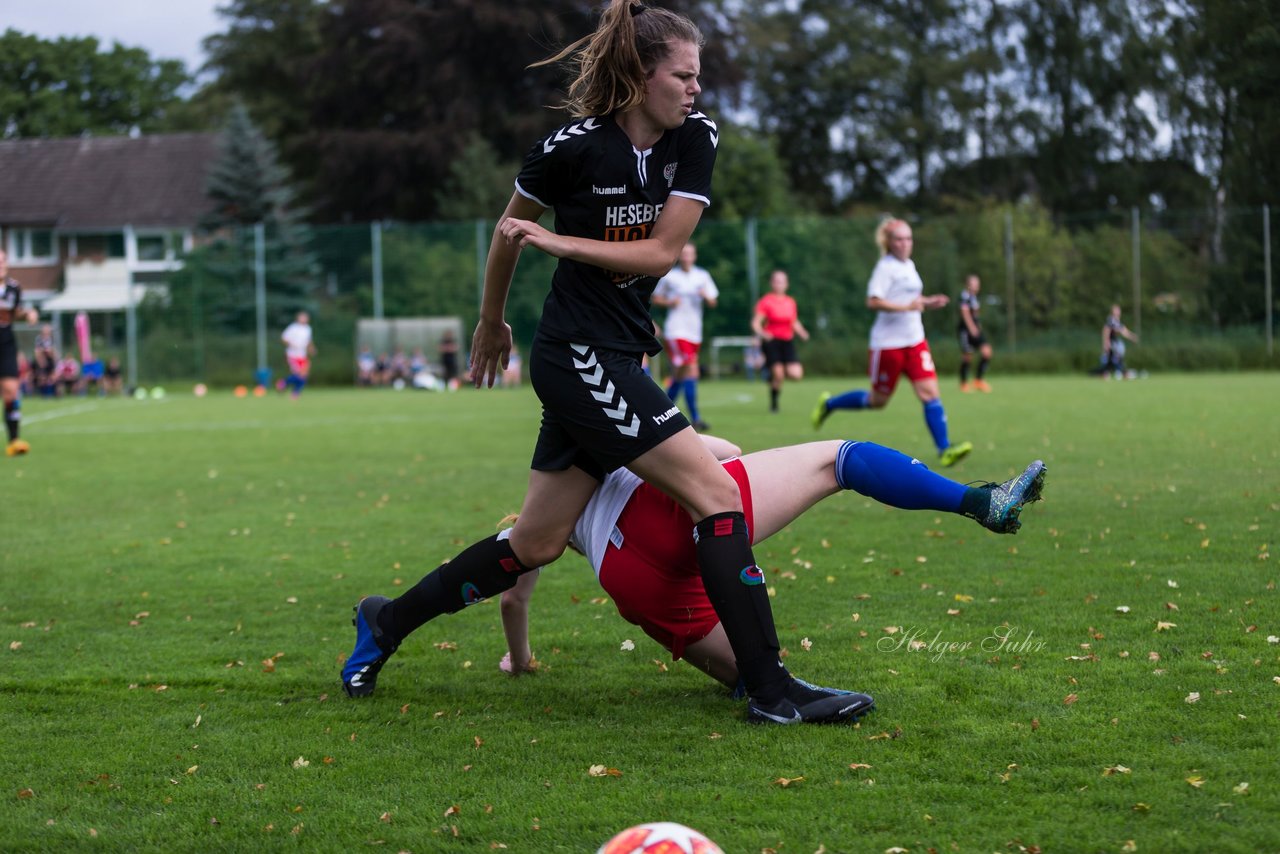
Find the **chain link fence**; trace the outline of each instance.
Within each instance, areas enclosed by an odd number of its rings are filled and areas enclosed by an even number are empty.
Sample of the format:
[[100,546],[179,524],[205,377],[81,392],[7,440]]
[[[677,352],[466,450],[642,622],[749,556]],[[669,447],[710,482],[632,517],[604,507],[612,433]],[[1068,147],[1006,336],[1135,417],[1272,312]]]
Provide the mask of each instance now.
[[[955,362],[956,298],[970,272],[982,278],[982,321],[1004,371],[1085,370],[1097,362],[1101,326],[1113,302],[1122,305],[1125,321],[1142,339],[1129,361],[1151,369],[1274,368],[1269,209],[1143,212],[1120,210],[1057,220],[1035,205],[1020,205],[906,218],[915,228],[915,259],[928,291],[951,294],[951,308],[926,313],[926,327],[942,370]],[[116,322],[97,349],[133,362],[129,376],[142,384],[189,379],[218,384],[250,383],[261,368],[280,376],[285,364],[279,334],[300,308],[311,312],[318,353],[312,377],[319,383],[350,384],[355,376],[358,319],[456,316],[462,320],[464,352],[477,316],[492,221],[427,224],[391,223],[313,226],[284,233],[268,227],[231,232],[187,255],[184,270],[148,281],[149,293],[128,323]],[[879,216],[703,222],[698,228],[699,264],[709,270],[722,290],[718,307],[706,313],[706,337],[747,335],[752,308],[775,268],[787,270],[802,320],[814,335],[801,354],[813,373],[856,374],[865,371],[866,337],[874,315],[865,307],[866,283],[879,254],[873,238]],[[555,262],[537,251],[524,252],[511,287],[507,318],[522,349],[530,343]]]

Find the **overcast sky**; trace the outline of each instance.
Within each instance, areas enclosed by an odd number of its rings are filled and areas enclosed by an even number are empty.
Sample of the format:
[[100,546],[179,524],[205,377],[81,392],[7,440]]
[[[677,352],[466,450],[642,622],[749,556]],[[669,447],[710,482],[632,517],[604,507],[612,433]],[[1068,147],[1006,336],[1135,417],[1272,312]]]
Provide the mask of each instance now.
[[201,39],[224,28],[214,11],[223,0],[0,0],[0,28],[12,29],[46,38],[96,36],[107,50],[114,40],[128,47],[142,47],[155,59],[180,59],[192,73],[204,63]]

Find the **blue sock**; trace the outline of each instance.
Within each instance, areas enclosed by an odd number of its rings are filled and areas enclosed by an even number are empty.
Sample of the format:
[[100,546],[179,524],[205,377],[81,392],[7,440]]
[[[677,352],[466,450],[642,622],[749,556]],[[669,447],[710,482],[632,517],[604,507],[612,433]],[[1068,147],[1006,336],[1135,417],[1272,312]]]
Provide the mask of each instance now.
[[683,384],[684,386],[684,392],[688,406],[691,421],[696,422],[701,421],[697,403],[697,381],[693,379],[686,379]]
[[854,491],[890,506],[911,510],[928,509],[949,512],[959,512],[962,501],[969,487],[932,472],[923,464],[893,449],[872,443],[847,441],[838,449],[835,465],[836,479],[841,488]]
[[679,381],[672,379],[666,390],[668,397],[674,403],[678,397],[684,381]]
[[293,393],[295,396],[300,394],[306,382],[304,378],[295,375],[293,378],[293,386],[294,390]]
[[846,409],[861,409],[868,408],[869,392],[865,390],[855,390],[830,398],[826,404],[827,410]]
[[937,448],[940,453],[949,446],[947,420],[943,406],[939,398],[925,403],[923,408],[925,420]]

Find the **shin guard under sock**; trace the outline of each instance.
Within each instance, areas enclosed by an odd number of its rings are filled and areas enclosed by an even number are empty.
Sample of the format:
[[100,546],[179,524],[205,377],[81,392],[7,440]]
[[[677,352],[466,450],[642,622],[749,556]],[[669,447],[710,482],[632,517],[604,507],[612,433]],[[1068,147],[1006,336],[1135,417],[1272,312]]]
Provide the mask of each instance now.
[[924,464],[893,449],[868,442],[846,442],[837,451],[835,469],[837,482],[843,489],[852,490],[890,506],[911,510],[928,509],[956,513],[961,512],[966,493],[978,491],[930,471]]
[[940,400],[934,399],[924,404],[923,409],[924,418],[939,453],[949,448],[948,426],[944,408]]
[[779,657],[779,645],[763,573],[754,561],[743,512],[717,513],[698,522],[694,531],[699,567],[708,596],[724,628],[734,653],[741,676],[751,697],[766,704],[777,702],[782,696],[790,677]]
[[510,545],[507,530],[471,545],[452,560],[432,571],[401,596],[384,606],[379,616],[379,627],[398,642],[425,623],[444,613],[454,613],[465,607],[501,593],[514,585],[518,576],[530,570],[517,559]]

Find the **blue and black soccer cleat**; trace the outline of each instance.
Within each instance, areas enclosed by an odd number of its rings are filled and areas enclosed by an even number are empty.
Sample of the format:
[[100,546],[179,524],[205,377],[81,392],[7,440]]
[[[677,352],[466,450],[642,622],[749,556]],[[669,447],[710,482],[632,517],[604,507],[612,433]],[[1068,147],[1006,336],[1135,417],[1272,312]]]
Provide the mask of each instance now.
[[754,724],[837,723],[855,720],[874,709],[874,699],[868,695],[860,693],[816,686],[799,679],[792,678],[783,697],[776,703],[766,706],[753,698],[748,700],[747,722]]
[[1021,474],[1001,484],[988,484],[990,491],[990,506],[985,517],[976,520],[986,528],[997,533],[1015,533],[1021,526],[1019,515],[1024,506],[1040,499],[1047,469],[1042,461],[1036,460],[1027,466]]
[[354,609],[356,614],[352,621],[356,629],[356,643],[353,651],[346,661],[342,673],[343,686],[347,694],[353,698],[371,695],[375,688],[378,675],[382,667],[400,645],[378,628],[377,618],[383,607],[390,602],[389,598],[381,596],[365,597]]

